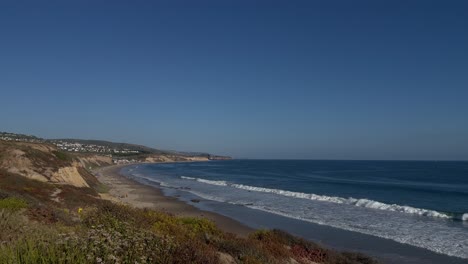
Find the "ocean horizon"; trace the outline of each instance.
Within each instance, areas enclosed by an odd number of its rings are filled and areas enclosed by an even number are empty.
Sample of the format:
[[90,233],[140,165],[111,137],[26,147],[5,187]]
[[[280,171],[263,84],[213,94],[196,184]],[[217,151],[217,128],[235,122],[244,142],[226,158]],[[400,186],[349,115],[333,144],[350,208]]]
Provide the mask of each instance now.
[[468,161],[410,161],[370,160],[279,160],[235,159],[236,160],[186,163],[140,164],[124,168],[122,173],[144,183],[191,194],[204,200],[243,207],[260,212],[265,212],[297,221],[325,226],[386,239],[431,251],[440,254],[468,260],[468,177]]

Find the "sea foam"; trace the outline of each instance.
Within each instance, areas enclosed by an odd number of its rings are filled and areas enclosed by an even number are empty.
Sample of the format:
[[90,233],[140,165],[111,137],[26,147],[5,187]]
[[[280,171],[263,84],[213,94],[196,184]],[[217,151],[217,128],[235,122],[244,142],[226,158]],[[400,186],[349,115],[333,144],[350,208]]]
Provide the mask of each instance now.
[[461,219],[463,220],[461,221],[468,221],[468,213],[465,213],[463,214]]
[[314,194],[275,189],[230,183],[223,181],[217,181],[181,176],[182,179],[194,180],[202,183],[220,186],[227,186],[239,189],[256,192],[269,193],[290,197],[302,199],[308,199],[310,200],[352,205],[354,206],[380,210],[390,211],[410,214],[445,219],[468,221],[468,213],[462,214],[462,216],[455,217],[445,213],[432,210],[413,207],[405,205],[392,204],[388,204],[364,198],[360,199],[354,198],[353,197],[347,198]]
[[180,178],[189,180],[193,180],[204,183],[213,185],[222,186],[228,186],[228,183],[225,181],[218,181],[208,180],[200,178],[196,178],[185,176],[180,176]]
[[227,182],[225,181],[215,181],[203,179],[198,178],[196,179],[199,183],[200,182],[213,185],[222,186],[228,186]]

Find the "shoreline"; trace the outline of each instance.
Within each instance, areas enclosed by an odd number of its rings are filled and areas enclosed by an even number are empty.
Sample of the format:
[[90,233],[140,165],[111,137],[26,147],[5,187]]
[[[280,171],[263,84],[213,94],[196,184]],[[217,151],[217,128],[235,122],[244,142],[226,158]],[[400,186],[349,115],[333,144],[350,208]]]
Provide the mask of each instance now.
[[190,203],[190,196],[179,196],[180,192],[176,190],[169,194],[164,194],[162,187],[146,185],[123,175],[119,173],[122,168],[138,164],[120,164],[100,168],[93,171],[99,181],[111,188],[102,198],[143,208],[151,208],[169,213],[177,216],[200,217],[210,219],[222,230],[243,237],[259,229],[279,229],[284,230],[292,234],[320,244],[325,247],[341,251],[361,252],[374,257],[383,263],[403,263],[407,264],[448,263],[458,264],[465,263],[466,260],[437,253],[421,248],[378,237],[315,224],[258,211],[251,209],[224,205],[214,202],[208,202],[208,208],[205,200],[195,205]]
[[145,185],[134,180],[128,178],[120,174],[120,170],[125,167],[134,165],[136,164],[121,164],[102,167],[92,171],[93,173],[101,183],[109,187],[109,191],[105,194],[101,194],[101,198],[120,203],[128,204],[138,208],[149,208],[157,210],[181,217],[199,217],[206,218],[212,221],[223,231],[234,234],[241,237],[246,237],[255,230],[243,224],[238,221],[226,216],[212,212],[202,210],[191,205],[174,197],[164,195],[161,189],[151,186]]

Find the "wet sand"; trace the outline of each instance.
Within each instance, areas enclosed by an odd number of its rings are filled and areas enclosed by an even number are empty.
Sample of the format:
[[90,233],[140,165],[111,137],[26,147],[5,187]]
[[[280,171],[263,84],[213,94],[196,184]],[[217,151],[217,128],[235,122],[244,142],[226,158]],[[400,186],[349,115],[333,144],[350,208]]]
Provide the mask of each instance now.
[[99,181],[109,187],[109,193],[102,195],[104,199],[108,199],[113,201],[131,205],[140,208],[150,208],[169,213],[177,216],[192,217],[203,217],[211,220],[223,231],[235,234],[239,236],[245,237],[254,230],[239,222],[230,218],[211,212],[203,211],[176,198],[165,196],[160,189],[145,185],[121,175],[119,172],[122,168],[129,165],[113,165],[95,170],[94,172]]

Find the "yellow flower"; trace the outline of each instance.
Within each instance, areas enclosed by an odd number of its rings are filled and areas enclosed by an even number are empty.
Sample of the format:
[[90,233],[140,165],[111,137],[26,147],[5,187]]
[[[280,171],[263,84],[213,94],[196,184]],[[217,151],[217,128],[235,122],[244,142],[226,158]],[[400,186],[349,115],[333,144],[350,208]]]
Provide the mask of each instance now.
[[82,208],[81,208],[82,207],[78,208],[78,212],[80,215],[83,210]]

